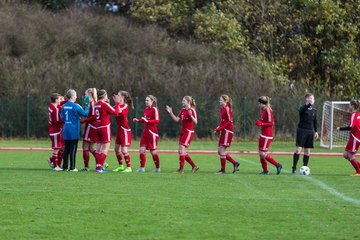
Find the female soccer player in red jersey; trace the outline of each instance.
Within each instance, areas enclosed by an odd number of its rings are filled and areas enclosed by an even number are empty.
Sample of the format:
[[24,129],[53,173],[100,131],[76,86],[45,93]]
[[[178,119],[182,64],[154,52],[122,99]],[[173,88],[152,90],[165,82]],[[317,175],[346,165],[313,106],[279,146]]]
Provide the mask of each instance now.
[[360,112],[359,114],[360,108],[360,101],[356,100],[352,100],[350,103],[349,109],[351,113],[350,122],[349,126],[347,127],[339,127],[336,129],[342,131],[346,130],[350,130],[350,134],[349,139],[344,152],[343,157],[351,163],[357,173],[354,174],[350,176],[360,176],[360,162],[355,159],[355,156],[359,148],[360,144]]
[[182,101],[182,105],[183,107],[177,116],[174,115],[171,107],[167,105],[166,108],[167,112],[169,113],[173,120],[177,122],[182,121],[182,127],[180,132],[179,145],[179,160],[180,166],[177,172],[184,173],[184,169],[185,159],[192,167],[192,173],[195,173],[199,168],[192,160],[186,150],[189,146],[194,136],[194,124],[197,124],[197,116],[195,108],[196,104],[194,99],[190,96],[185,96]]
[[49,117],[48,126],[48,130],[50,138],[52,142],[52,147],[53,151],[51,159],[51,161],[53,165],[53,170],[58,171],[62,171],[62,168],[60,166],[63,153],[63,137],[62,132],[63,122],[61,118],[60,117],[61,108],[60,104],[63,100],[63,98],[60,94],[56,93],[52,93],[54,94],[51,94],[51,102],[48,107]]
[[146,150],[150,150],[155,164],[155,168],[154,172],[159,173],[160,171],[160,162],[159,157],[157,153],[157,147],[159,135],[158,134],[157,124],[159,123],[159,112],[157,108],[157,102],[155,97],[151,95],[148,95],[145,100],[146,107],[144,111],[144,115],[141,119],[134,118],[132,122],[140,122],[145,124],[145,128],[144,128],[140,142],[140,167],[137,172],[145,173],[146,155]]
[[89,102],[89,113],[87,118],[81,120],[81,123],[85,123],[84,131],[83,136],[83,152],[84,168],[80,170],[83,171],[89,171],[89,164],[90,154],[91,152],[95,158],[96,156],[96,146],[95,148],[96,138],[97,134],[95,124],[96,119],[95,110],[95,105],[97,101],[97,92],[96,88],[90,88],[85,91],[85,102]]
[[227,95],[221,95],[219,101],[221,107],[220,114],[220,122],[214,131],[215,133],[220,131],[220,136],[218,144],[218,154],[220,155],[221,169],[216,174],[224,174],[226,166],[226,160],[230,161],[233,165],[233,173],[237,172],[240,163],[234,160],[226,151],[226,150],[231,144],[234,132],[234,129],[232,113],[232,99]]
[[[130,156],[128,152],[128,147],[131,146],[132,136],[131,129],[128,122],[128,115],[129,107],[133,109],[134,108],[133,101],[129,93],[125,91],[119,91],[118,94],[120,96],[120,100],[119,104],[120,110],[119,114],[116,117],[116,121],[118,125],[118,129],[117,134],[115,146],[115,152],[119,165],[120,166],[112,171],[119,172],[132,172],[131,165],[131,161]],[[122,155],[124,156],[125,162],[127,167],[125,168],[123,164]]]
[[269,173],[267,163],[267,161],[274,165],[277,169],[277,175],[280,174],[282,168],[282,164],[278,163],[275,159],[272,158],[270,154],[267,153],[271,142],[273,138],[273,131],[274,121],[273,114],[272,110],[270,106],[270,98],[266,96],[263,96],[258,99],[259,106],[262,111],[260,120],[256,120],[255,124],[261,127],[261,132],[258,145],[258,149],[261,163],[263,170],[260,174],[266,175]]
[[103,173],[108,171],[103,169],[103,165],[106,159],[109,148],[110,147],[111,137],[110,115],[118,115],[120,109],[119,105],[120,99],[120,95],[113,95],[113,99],[116,104],[114,108],[110,106],[108,96],[106,90],[98,90],[98,100],[94,107],[95,109],[95,117],[96,115],[95,125],[97,134],[96,141],[97,139],[96,160],[96,171]]

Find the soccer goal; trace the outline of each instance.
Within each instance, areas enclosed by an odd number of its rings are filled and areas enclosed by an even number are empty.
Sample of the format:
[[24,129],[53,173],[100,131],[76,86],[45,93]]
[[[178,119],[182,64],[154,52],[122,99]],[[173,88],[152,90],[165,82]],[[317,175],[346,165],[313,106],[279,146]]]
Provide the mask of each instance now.
[[321,137],[320,142],[320,146],[326,148],[331,149],[334,147],[340,147],[345,146],[349,137],[349,131],[337,131],[336,128],[339,127],[348,126],[349,122],[350,112],[348,111],[350,102],[346,101],[326,101],[323,105],[322,122]]

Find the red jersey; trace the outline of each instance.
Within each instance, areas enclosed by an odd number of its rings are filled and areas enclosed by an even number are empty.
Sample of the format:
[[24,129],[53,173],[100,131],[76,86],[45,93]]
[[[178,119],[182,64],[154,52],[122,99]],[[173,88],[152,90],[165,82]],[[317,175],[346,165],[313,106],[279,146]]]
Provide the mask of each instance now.
[[227,106],[222,107],[220,111],[220,122],[218,126],[215,130],[217,132],[222,130],[225,129],[232,131],[234,130],[233,121],[232,109],[231,108],[229,105],[225,105]]
[[274,122],[273,113],[271,108],[266,107],[263,111],[261,117],[260,121],[262,122],[261,127],[261,135],[268,137],[272,137],[273,135],[273,130]]
[[82,124],[84,121],[86,124],[90,123],[90,124],[94,122],[96,119],[95,108],[95,104],[96,104],[95,100],[94,100],[90,102],[89,111],[88,117],[85,118],[81,120]]
[[196,120],[197,118],[196,110],[193,108],[186,109],[184,108],[179,112],[178,116],[182,121],[182,130],[189,130],[193,131],[194,129],[194,123],[189,114],[189,111],[193,112],[192,113],[192,115]]
[[110,115],[117,115],[119,112],[119,103],[116,103],[115,107],[114,108],[107,103],[102,101],[98,101],[94,106],[95,110],[96,121],[94,122],[96,127],[106,126],[110,124]]
[[122,128],[130,129],[130,127],[128,121],[128,105],[126,104],[122,104],[124,105],[119,105],[120,109],[119,113],[116,117],[116,121],[119,127],[124,127]]
[[48,127],[49,134],[61,132],[63,126],[63,122],[61,118],[60,117],[61,107],[60,105],[56,106],[54,104],[50,103],[48,107],[49,116]]
[[350,121],[350,125],[351,129],[350,133],[356,138],[360,139],[360,113],[356,112],[354,112],[351,114]]
[[145,125],[144,131],[147,130],[149,130],[156,134],[158,133],[157,126],[158,122],[159,124],[159,112],[157,108],[155,107],[147,107],[144,111],[144,117],[143,117],[138,121],[146,124]]

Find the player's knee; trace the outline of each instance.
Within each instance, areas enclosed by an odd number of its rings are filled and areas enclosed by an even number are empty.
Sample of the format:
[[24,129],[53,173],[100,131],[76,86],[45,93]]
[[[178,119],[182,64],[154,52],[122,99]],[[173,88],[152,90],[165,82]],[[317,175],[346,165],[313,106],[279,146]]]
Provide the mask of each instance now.
[[347,152],[345,152],[344,151],[343,156],[346,160],[349,160],[349,157]]
[[182,150],[177,151],[179,152],[179,155],[186,155],[186,151]]
[[259,153],[259,157],[263,159],[264,158],[266,157],[266,153],[260,151]]

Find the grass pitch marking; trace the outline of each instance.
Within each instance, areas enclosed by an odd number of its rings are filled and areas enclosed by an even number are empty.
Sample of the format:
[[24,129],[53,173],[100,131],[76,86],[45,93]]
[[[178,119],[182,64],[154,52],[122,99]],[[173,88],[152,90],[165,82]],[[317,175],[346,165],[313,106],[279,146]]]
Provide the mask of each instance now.
[[[300,177],[308,181],[313,183],[315,185],[324,190],[330,194],[342,200],[350,203],[357,206],[360,206],[360,200],[349,197],[339,192],[333,188],[332,188],[323,182],[311,176],[304,176],[295,174],[294,173],[295,177]],[[249,163],[253,165],[257,165],[255,163],[244,158],[238,157],[234,157],[236,158],[247,163]],[[284,170],[282,170],[283,172],[290,173],[290,171]]]

